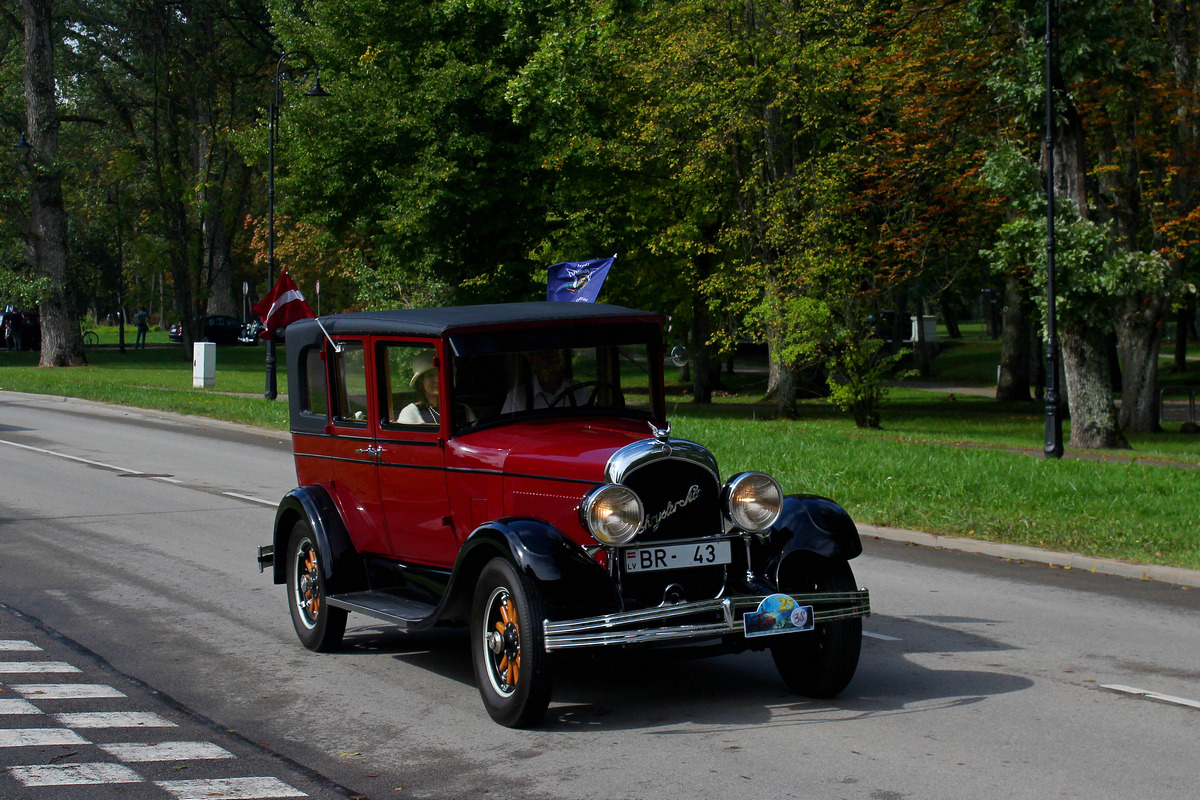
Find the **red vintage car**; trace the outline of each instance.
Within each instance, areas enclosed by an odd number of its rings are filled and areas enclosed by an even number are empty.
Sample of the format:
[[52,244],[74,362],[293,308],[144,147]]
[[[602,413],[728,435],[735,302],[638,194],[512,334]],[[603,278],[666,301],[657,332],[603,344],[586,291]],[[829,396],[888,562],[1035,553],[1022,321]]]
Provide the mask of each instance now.
[[857,529],[845,511],[830,499],[784,492],[770,475],[749,471],[722,478],[715,457],[702,445],[670,436],[663,394],[663,318],[658,314],[605,305],[541,302],[498,305],[342,314],[291,324],[286,333],[290,422],[298,484],[279,504],[271,545],[259,549],[259,564],[287,587],[288,605],[299,640],[312,651],[335,651],[343,640],[348,612],[362,613],[411,631],[438,626],[469,626],[475,674],[484,705],[494,721],[511,727],[540,722],[551,699],[555,655],[567,649],[692,644],[721,652],[769,648],[787,686],[804,695],[827,698],[844,690],[855,672],[870,595],[856,584],[848,562],[862,551]]

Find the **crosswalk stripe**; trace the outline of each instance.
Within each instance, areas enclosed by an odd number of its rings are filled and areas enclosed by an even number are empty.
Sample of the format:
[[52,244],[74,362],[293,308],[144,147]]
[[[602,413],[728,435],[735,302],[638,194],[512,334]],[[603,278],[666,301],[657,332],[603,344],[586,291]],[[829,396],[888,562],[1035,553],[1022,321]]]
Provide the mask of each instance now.
[[104,763],[79,763],[73,764],[15,766],[8,768],[9,775],[28,787],[43,786],[87,785],[121,783],[140,783],[146,779],[130,768],[120,764]]
[[26,640],[0,640],[0,651],[13,652],[26,652],[41,651],[42,648]]
[[270,800],[276,798],[308,797],[306,793],[296,789],[276,778],[269,777],[202,780],[170,781],[155,782],[156,784],[174,796],[175,800],[211,800],[216,797],[225,800]]
[[29,698],[57,700],[67,699],[118,698],[127,696],[115,688],[102,684],[10,684],[10,688],[15,692]]
[[0,748],[36,746],[48,746],[85,744],[90,744],[89,740],[84,738],[74,731],[62,728],[36,728],[32,729],[16,729],[0,730]]
[[122,743],[100,744],[99,747],[124,762],[186,761],[191,760],[235,758],[233,754],[214,743],[198,741],[174,741],[151,743]]
[[175,723],[165,719],[157,714],[150,712],[72,712],[55,714],[54,718],[65,727],[94,729],[99,728],[153,727],[177,727]]
[[0,715],[9,715],[40,714],[41,712],[36,706],[23,699],[0,699]]
[[80,669],[65,662],[57,661],[14,661],[10,662],[0,661],[0,674],[59,673],[80,673]]

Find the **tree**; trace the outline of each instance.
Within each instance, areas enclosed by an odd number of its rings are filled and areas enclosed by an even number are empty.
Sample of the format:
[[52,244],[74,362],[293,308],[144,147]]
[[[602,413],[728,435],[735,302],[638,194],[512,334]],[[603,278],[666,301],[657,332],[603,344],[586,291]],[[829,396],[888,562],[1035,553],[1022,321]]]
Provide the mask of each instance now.
[[25,64],[24,77],[29,133],[33,159],[30,192],[31,206],[27,239],[27,257],[34,273],[49,281],[48,293],[39,305],[42,336],[40,362],[41,366],[78,366],[86,364],[76,307],[71,293],[72,283],[68,275],[67,222],[62,189],[62,169],[58,152],[59,126],[53,53],[58,42],[51,0],[22,0],[25,35]]

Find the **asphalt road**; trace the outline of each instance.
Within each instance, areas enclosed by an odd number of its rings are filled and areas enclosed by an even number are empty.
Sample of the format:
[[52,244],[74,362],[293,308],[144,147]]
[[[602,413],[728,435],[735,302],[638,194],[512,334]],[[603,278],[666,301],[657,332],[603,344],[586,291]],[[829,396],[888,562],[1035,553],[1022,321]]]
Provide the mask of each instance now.
[[[68,711],[21,687],[51,681],[0,671],[0,797],[9,799],[227,797],[313,796],[383,798],[858,798],[1200,798],[1200,590],[870,539],[854,567],[859,582],[871,589],[873,609],[858,674],[841,699],[817,702],[790,696],[764,654],[669,662],[643,655],[563,658],[547,724],[535,731],[513,731],[493,725],[480,705],[462,632],[401,635],[352,614],[344,652],[320,656],[302,649],[291,630],[282,589],[256,570],[254,549],[268,539],[275,501],[294,484],[289,445],[281,436],[216,423],[0,391],[0,665],[44,658],[81,669],[62,680],[114,687],[126,695],[103,710],[152,713],[179,726],[170,731],[78,729]],[[111,755],[100,745],[133,742],[135,732],[143,744],[202,740],[234,756],[145,767]],[[141,782],[47,785],[26,783],[30,766],[111,763],[133,768]],[[17,731],[46,726],[69,728],[91,743],[77,747],[22,745]]]

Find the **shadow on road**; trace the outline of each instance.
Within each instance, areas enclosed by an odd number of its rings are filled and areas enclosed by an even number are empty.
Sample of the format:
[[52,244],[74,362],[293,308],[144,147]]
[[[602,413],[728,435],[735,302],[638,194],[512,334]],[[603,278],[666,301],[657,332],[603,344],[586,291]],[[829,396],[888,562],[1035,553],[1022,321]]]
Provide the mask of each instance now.
[[[947,626],[964,624],[993,625],[993,621],[960,618],[904,619],[873,615],[867,629],[885,633],[889,639],[865,638],[857,674],[842,696],[824,701],[791,695],[779,677],[768,652],[754,652],[693,659],[678,659],[665,652],[643,651],[566,652],[556,659],[556,682],[552,705],[540,729],[548,731],[608,731],[687,726],[671,733],[703,732],[706,726],[798,725],[813,722],[849,721],[886,715],[920,713],[984,702],[994,696],[1028,689],[1033,681],[992,664],[982,669],[936,668],[910,657],[928,653],[961,665],[955,654],[1006,651],[1014,648],[988,636]],[[385,627],[365,626],[347,631],[345,652],[391,658],[455,681],[473,694],[476,690],[467,635],[464,629],[404,634]]]

